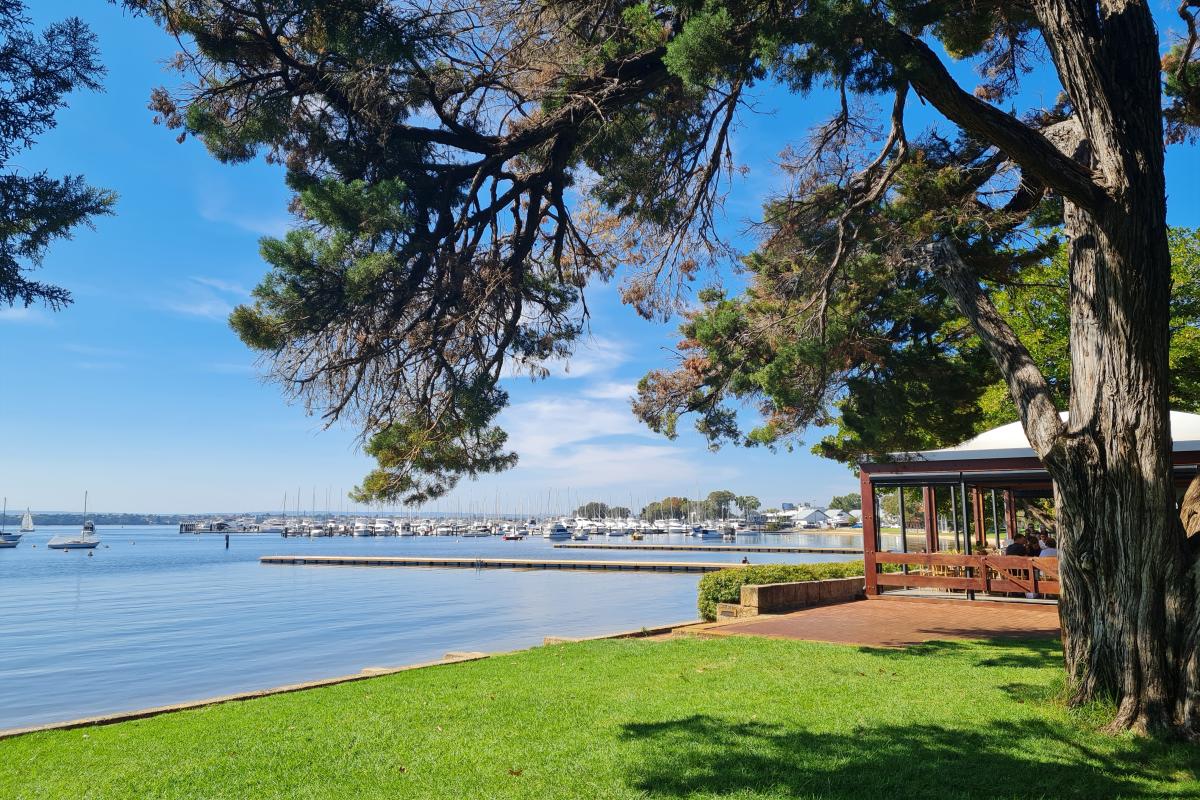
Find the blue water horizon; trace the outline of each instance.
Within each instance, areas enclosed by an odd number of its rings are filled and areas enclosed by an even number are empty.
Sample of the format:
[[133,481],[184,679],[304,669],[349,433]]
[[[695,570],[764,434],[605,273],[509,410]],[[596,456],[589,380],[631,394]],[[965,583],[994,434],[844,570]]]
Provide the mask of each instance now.
[[[354,673],[369,667],[391,667],[440,659],[446,652],[464,650],[493,652],[539,645],[546,635],[580,637],[695,620],[697,574],[262,565],[259,556],[288,554],[475,556],[737,562],[746,554],[755,563],[834,561],[857,556],[799,554],[555,549],[539,536],[512,543],[493,537],[284,538],[267,534],[232,534],[228,550],[221,534],[179,534],[173,525],[100,528],[101,546],[93,552],[47,550],[48,538],[76,528],[48,527],[26,535],[19,547],[0,554],[0,729],[106,714]],[[851,537],[741,534],[738,542],[778,545],[859,546]],[[658,536],[654,540],[695,544],[694,538]]]

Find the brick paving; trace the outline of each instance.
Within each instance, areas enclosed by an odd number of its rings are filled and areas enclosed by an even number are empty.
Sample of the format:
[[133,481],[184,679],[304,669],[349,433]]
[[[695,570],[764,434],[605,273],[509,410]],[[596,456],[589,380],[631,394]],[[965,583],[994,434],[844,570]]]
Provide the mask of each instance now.
[[887,647],[905,647],[933,640],[1003,638],[1057,638],[1060,634],[1057,605],[1048,604],[907,598],[874,598],[869,600],[815,607],[787,614],[756,617],[711,627],[703,631],[703,635],[753,635]]

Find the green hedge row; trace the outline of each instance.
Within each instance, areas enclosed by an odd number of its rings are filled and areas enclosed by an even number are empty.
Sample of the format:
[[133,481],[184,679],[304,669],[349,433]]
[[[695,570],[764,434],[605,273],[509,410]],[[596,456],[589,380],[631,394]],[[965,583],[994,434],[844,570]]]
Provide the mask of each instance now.
[[743,585],[758,585],[864,576],[864,563],[860,561],[830,563],[754,565],[721,570],[704,575],[699,583],[698,608],[703,619],[711,621],[716,619],[716,607],[718,603],[740,603],[740,590]]

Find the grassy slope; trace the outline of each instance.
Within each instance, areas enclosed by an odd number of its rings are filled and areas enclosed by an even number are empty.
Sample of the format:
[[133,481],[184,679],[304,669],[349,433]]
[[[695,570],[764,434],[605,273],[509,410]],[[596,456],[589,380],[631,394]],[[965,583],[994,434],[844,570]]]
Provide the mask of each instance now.
[[717,640],[607,641],[542,648],[519,654],[106,727],[41,734],[0,742],[0,798],[605,798],[616,797],[829,798],[1200,797],[1200,748],[1097,733],[1098,718],[1067,711],[1055,702],[1062,667],[1050,644],[933,644],[905,652],[731,637]]

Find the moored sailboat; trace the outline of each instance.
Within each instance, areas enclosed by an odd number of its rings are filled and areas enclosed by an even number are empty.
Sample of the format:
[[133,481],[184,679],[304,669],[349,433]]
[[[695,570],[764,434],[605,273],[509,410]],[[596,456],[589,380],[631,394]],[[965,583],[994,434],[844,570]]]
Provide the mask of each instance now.
[[84,520],[80,533],[76,535],[62,535],[51,538],[47,544],[47,548],[64,550],[79,549],[94,549],[101,542],[96,534],[94,521],[87,519],[87,492],[85,492],[84,507]]
[[6,529],[7,503],[5,498],[3,502],[3,510],[0,514],[0,548],[14,548],[19,544],[22,537],[21,533],[7,533]]
[[21,533],[27,533],[35,531],[34,521],[28,507],[22,519],[20,530]]

